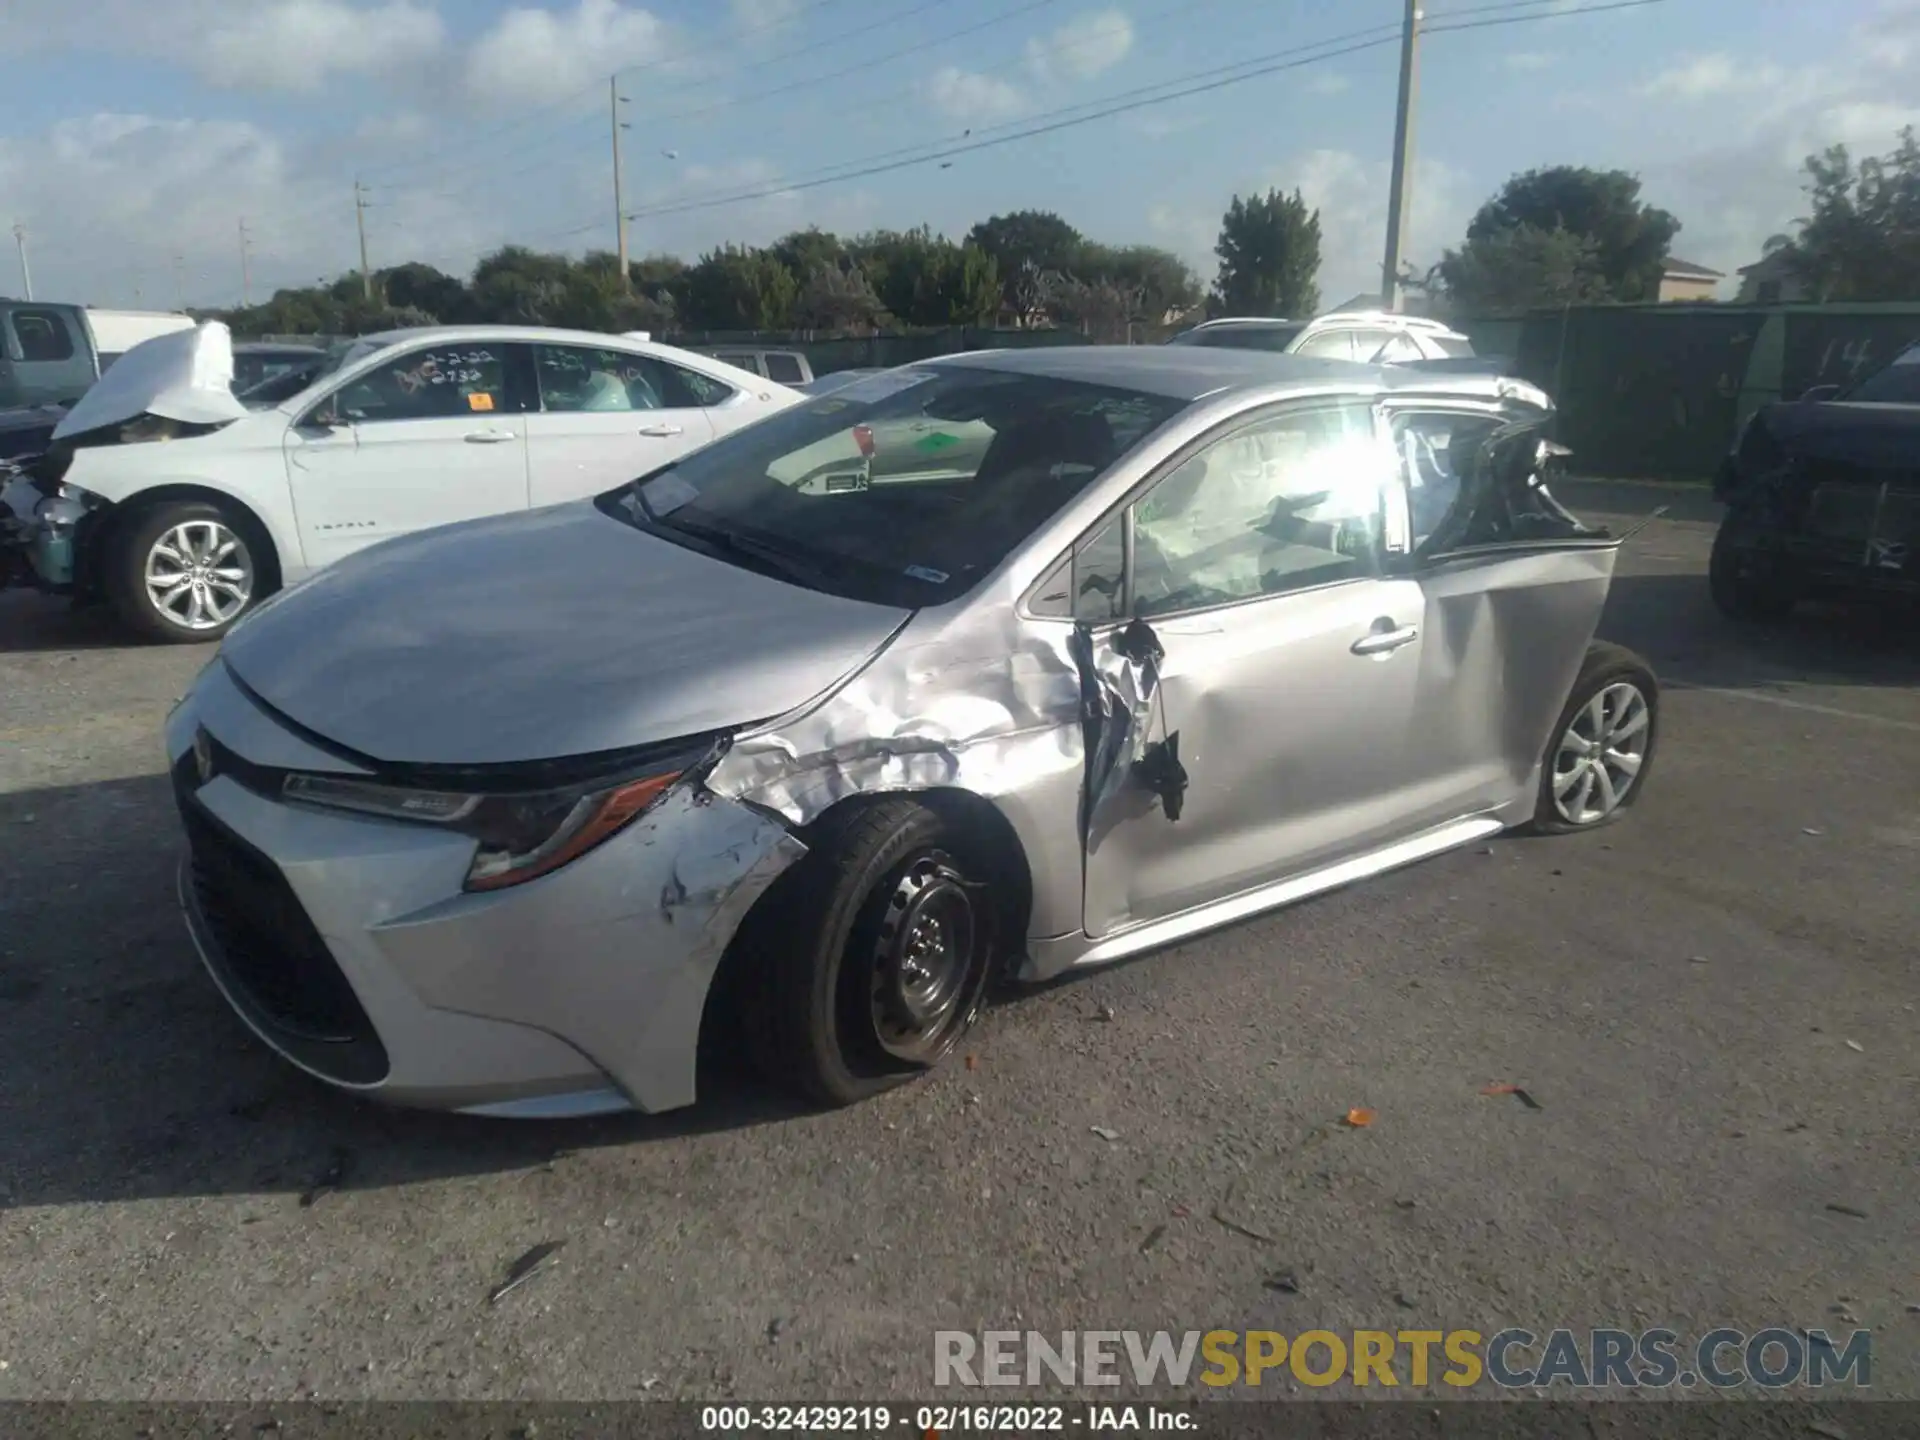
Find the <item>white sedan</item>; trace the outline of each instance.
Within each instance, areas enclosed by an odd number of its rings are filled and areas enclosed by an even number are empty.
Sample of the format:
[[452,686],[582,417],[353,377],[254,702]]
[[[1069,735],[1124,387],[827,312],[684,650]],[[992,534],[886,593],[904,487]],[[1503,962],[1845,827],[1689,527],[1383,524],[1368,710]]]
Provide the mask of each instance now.
[[31,481],[41,494],[27,539],[27,572],[39,587],[110,602],[141,634],[158,642],[218,639],[258,600],[370,544],[412,531],[588,497],[658,468],[688,451],[804,399],[802,393],[719,361],[630,336],[500,325],[413,329],[368,336],[337,351],[310,384],[290,397],[234,399],[230,335],[211,322],[134,347],[68,415]]

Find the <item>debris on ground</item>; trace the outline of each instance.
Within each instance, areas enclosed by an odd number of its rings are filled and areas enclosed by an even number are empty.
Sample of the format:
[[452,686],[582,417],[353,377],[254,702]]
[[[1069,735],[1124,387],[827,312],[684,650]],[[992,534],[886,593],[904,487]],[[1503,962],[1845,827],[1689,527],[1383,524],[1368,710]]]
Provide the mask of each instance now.
[[1371,1109],[1363,1107],[1355,1107],[1349,1109],[1344,1117],[1344,1124],[1351,1128],[1362,1128],[1372,1125],[1376,1113]]
[[966,1070],[975,1072],[978,1068],[978,1058],[976,1054],[969,1053],[965,1056],[964,1065]]
[[1268,1275],[1263,1281],[1263,1287],[1285,1294],[1294,1295],[1300,1294],[1300,1287],[1296,1274],[1290,1270],[1283,1270]]
[[1236,1220],[1225,1212],[1223,1206],[1216,1206],[1210,1213],[1212,1219],[1226,1229],[1258,1242],[1270,1244],[1274,1242],[1275,1237],[1252,1226]]
[[1864,1046],[1858,1042],[1848,1038],[1844,1043],[1849,1049],[1859,1053],[1864,1053]]
[[1689,963],[1696,965],[1706,965],[1710,962],[1707,957],[1699,955],[1689,956]]
[[1829,1203],[1824,1207],[1827,1211],[1857,1219],[1865,1220],[1871,1217],[1866,1212],[1851,1206],[1835,1203]]
[[1802,833],[1807,836],[1818,837],[1822,836],[1826,833],[1823,829],[1810,827],[1804,827]]
[[1517,1099],[1527,1108],[1533,1110],[1540,1110],[1544,1108],[1528,1091],[1517,1085],[1501,1083],[1487,1085],[1479,1092],[1484,1096],[1510,1095]]
[[301,1208],[311,1208],[323,1195],[339,1188],[343,1184],[352,1164],[352,1152],[343,1147],[334,1147],[327,1167],[307,1190],[301,1195],[299,1202]]
[[1120,1138],[1119,1132],[1103,1126],[1095,1125],[1090,1127],[1091,1133],[1110,1143],[1116,1141]]
[[769,1343],[776,1343],[785,1329],[785,1321],[779,1317],[774,1317],[768,1324],[766,1331],[766,1337]]
[[1393,1298],[1398,1306],[1407,1309],[1417,1309],[1417,1302],[1403,1291],[1396,1291]]
[[1808,1430],[1810,1434],[1824,1437],[1824,1440],[1849,1440],[1847,1432],[1837,1425],[1826,1421],[1814,1421],[1809,1424]]
[[1110,1023],[1116,1019],[1116,1012],[1111,1005],[1102,1003],[1099,1007],[1092,1018],[1096,1021]]
[[1412,1198],[1396,1198],[1393,1202],[1397,1209],[1410,1210],[1417,1208],[1417,1201]]
[[1168,1227],[1163,1223],[1153,1227],[1142,1241],[1139,1247],[1139,1251],[1144,1254],[1152,1249],[1165,1236]]
[[1191,1213],[1189,1207],[1183,1204],[1176,1204],[1172,1209],[1171,1214],[1176,1218],[1187,1218]]
[[566,1241],[550,1241],[535,1245],[518,1258],[508,1270],[505,1280],[488,1295],[488,1304],[495,1304],[544,1268],[565,1245]]

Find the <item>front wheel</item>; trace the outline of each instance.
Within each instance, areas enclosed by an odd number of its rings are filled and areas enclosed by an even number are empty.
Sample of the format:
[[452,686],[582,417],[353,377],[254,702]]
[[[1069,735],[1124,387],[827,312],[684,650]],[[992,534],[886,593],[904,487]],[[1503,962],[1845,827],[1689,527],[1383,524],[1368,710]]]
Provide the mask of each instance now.
[[1594,643],[1564,707],[1545,756],[1533,827],[1543,833],[1564,833],[1595,828],[1618,819],[1639,797],[1654,755],[1659,719],[1659,686],[1650,666],[1633,652],[1611,643]]
[[785,874],[742,934],[748,953],[747,1008],[755,1057],[772,1079],[825,1106],[845,1106],[912,1079],[948,1055],[971,1026],[982,1004],[997,942],[998,918],[992,888],[969,861],[966,839],[946,817],[905,797],[856,804],[817,822],[807,855]]
[[146,639],[166,643],[205,643],[221,639],[260,596],[262,556],[248,526],[213,502],[189,501],[160,504],[134,517],[117,544],[106,579],[107,595],[124,621]]

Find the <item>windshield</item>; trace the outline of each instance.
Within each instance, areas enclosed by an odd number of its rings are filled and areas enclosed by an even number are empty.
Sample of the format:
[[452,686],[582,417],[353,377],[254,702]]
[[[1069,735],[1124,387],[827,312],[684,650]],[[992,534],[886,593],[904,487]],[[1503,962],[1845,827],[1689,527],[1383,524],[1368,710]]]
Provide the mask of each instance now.
[[926,367],[886,371],[804,402],[696,451],[600,500],[605,510],[653,532],[816,589],[907,608],[943,603],[965,593],[1134,444],[1185,406],[1180,400],[1050,378],[969,368]]
[[1194,330],[1175,337],[1171,343],[1275,352],[1283,352],[1305,330],[1303,325],[1224,326]]
[[1902,353],[1886,368],[1864,380],[1844,397],[1847,401],[1870,403],[1920,404],[1920,345]]

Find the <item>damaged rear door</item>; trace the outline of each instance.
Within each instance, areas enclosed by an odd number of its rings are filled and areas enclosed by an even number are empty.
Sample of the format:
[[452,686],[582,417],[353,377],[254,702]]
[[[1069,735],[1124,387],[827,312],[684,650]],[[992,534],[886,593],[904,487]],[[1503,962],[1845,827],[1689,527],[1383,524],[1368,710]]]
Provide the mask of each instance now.
[[1088,712],[1088,780],[1083,814],[1085,930],[1096,938],[1240,893],[1386,839],[1398,825],[1422,647],[1420,583],[1391,571],[1406,545],[1402,497],[1369,402],[1285,405],[1228,423],[1148,482],[1117,518],[1119,544],[1073,588],[1117,596],[1111,619],[1081,622],[1076,633]]
[[1421,589],[1423,642],[1418,662],[1416,773],[1406,798],[1415,818],[1433,822],[1532,801],[1532,776],[1595,632],[1606,599],[1620,540],[1585,524],[1561,507],[1544,486],[1554,449],[1543,438],[1552,413],[1530,405],[1402,395],[1381,406],[1408,499],[1412,553],[1404,568]]

